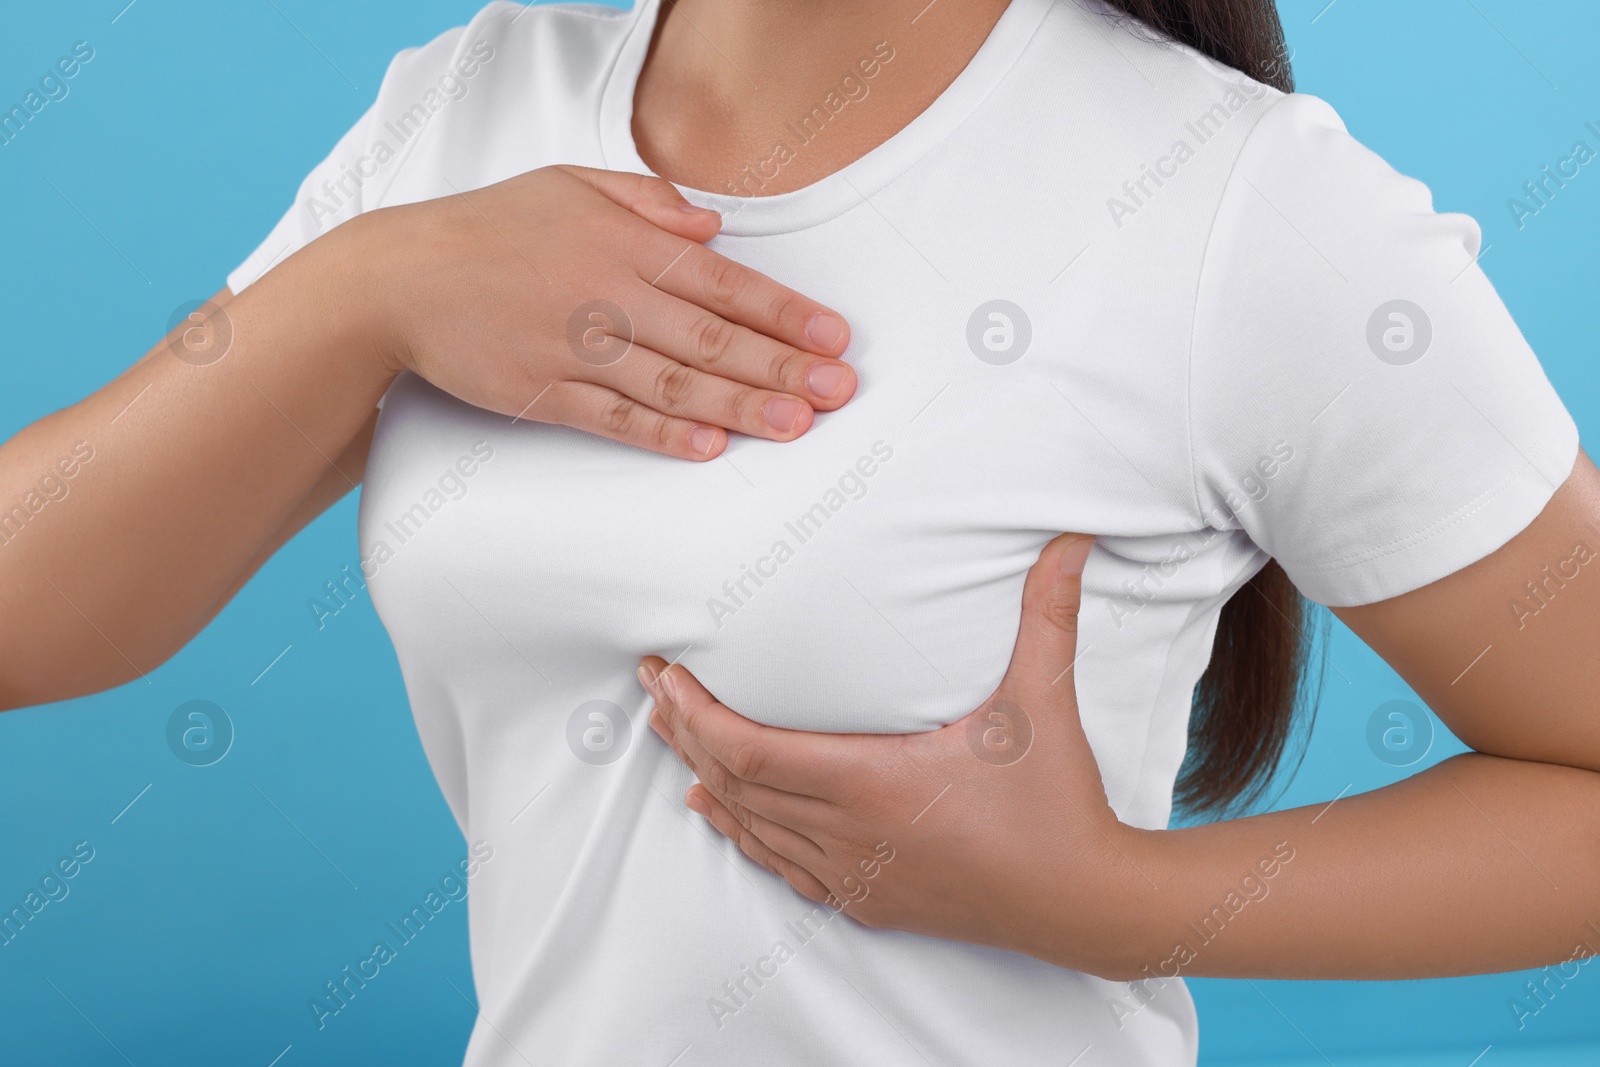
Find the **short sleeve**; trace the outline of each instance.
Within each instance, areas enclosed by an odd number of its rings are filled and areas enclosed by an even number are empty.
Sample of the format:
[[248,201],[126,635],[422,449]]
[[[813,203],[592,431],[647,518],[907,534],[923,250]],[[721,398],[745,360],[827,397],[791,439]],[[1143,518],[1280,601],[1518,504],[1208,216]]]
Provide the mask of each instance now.
[[477,55],[460,53],[467,27],[459,27],[444,33],[423,47],[403,50],[391,61],[373,105],[340,139],[328,156],[312,170],[299,187],[295,200],[263,242],[227,278],[229,290],[238,294],[288,256],[353,217],[380,204],[383,193],[431,117],[450,101],[453,91],[476,66]]
[[1492,553],[1532,522],[1573,468],[1578,446],[1577,427],[1479,265],[1480,229],[1467,215],[1435,213],[1427,187],[1398,173],[1350,136],[1332,107],[1313,96],[1287,95],[1267,110],[1247,139],[1220,201],[1200,273],[1189,369],[1189,429],[1197,506],[1212,527],[1242,531],[1279,562],[1306,596],[1331,607],[1371,603],[1421,587]]

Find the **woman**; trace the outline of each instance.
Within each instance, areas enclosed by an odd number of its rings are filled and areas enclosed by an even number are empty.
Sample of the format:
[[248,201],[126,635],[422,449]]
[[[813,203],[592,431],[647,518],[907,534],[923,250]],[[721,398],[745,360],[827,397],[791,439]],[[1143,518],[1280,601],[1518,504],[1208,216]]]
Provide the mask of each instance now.
[[[124,682],[179,647],[281,542],[362,476],[362,568],[397,650],[428,756],[465,835],[494,847],[472,882],[471,939],[481,1014],[467,1063],[1183,1063],[1195,1060],[1196,1023],[1178,974],[1394,976],[1517,967],[1569,958],[1584,939],[1599,872],[1600,734],[1590,713],[1597,596],[1566,573],[1593,549],[1600,494],[1574,426],[1475,262],[1478,232],[1353,142],[1321,101],[1287,94],[1281,36],[1266,2],[1140,4],[1130,10],[1215,52],[1214,60],[1090,3],[645,3],[633,12],[493,4],[465,27],[396,59],[372,110],[307,180],[297,204],[192,328],[100,392],[7,444],[4,469],[28,472],[115,422],[89,466],[96,511],[42,512],[10,547],[8,583],[31,608],[2,687],[11,706]],[[1164,831],[1187,746],[1190,696],[1221,636],[1186,796],[1214,807],[1245,796],[1279,751],[1294,688],[1289,581],[1340,612],[1481,753],[1333,807]],[[1528,580],[1550,582],[1537,625],[1518,629],[1504,602]],[[739,844],[716,839],[680,806],[698,770],[693,802]],[[706,211],[680,211],[676,190],[613,172],[663,174]],[[637,734],[651,705],[680,754]],[[124,516],[114,551],[89,519]]]

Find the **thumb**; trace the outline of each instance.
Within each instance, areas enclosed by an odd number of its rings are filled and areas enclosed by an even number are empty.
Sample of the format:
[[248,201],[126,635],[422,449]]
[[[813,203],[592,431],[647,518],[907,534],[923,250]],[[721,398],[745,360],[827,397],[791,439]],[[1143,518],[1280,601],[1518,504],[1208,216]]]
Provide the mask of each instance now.
[[1083,569],[1095,539],[1089,535],[1066,533],[1050,541],[1025,578],[1020,630],[1002,688],[1034,706],[1059,706],[1074,699],[1071,670],[1077,655]]
[[620,206],[661,229],[699,243],[707,242],[721,230],[721,215],[717,211],[699,207],[688,202],[671,182],[658,177],[568,165],[565,170]]

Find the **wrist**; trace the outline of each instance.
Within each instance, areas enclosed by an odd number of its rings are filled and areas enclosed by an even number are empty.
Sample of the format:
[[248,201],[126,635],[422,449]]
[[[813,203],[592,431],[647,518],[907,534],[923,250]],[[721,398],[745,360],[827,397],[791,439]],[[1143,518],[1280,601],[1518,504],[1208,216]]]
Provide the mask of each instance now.
[[1124,826],[1124,835],[1118,843],[1127,858],[1121,869],[1120,892],[1106,927],[1112,943],[1104,977],[1120,981],[1164,981],[1180,977],[1187,961],[1177,947],[1181,939],[1187,902],[1198,873],[1185,869],[1173,830],[1143,830]]
[[1258,944],[1267,900],[1297,853],[1290,841],[1251,831],[1250,820],[1227,820],[1199,827],[1153,831],[1135,830],[1118,844],[1141,871],[1105,924],[1117,943],[1106,955],[1104,970],[1094,973],[1117,980],[1157,982],[1196,976],[1236,976],[1250,958],[1251,944]]
[[395,377],[408,367],[400,310],[404,300],[388,223],[394,209],[375,209],[344,222],[309,246],[306,282],[311,288],[309,297],[323,305],[329,313],[329,329],[341,342],[341,354],[360,364],[385,390]]
[[[1158,977],[1174,968],[1166,963],[1173,954],[1173,931],[1182,925],[1180,916],[1187,893],[1184,874],[1175,867],[1170,831],[1144,830],[1115,821],[1100,829],[1098,852],[1068,858],[1069,881],[1057,881],[1057,893],[1042,898],[1049,914],[1040,916],[1034,930],[1044,932],[1039,944],[1023,949],[1052,963],[1111,981],[1133,981]],[[1064,898],[1058,887],[1075,883],[1078,891]]]

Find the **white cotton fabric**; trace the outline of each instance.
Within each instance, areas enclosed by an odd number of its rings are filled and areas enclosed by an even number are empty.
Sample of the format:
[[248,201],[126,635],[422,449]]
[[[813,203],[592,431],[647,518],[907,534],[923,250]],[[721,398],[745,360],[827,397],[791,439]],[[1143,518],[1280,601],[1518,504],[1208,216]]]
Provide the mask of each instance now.
[[[1489,554],[1530,523],[1574,464],[1577,429],[1476,262],[1481,234],[1469,217],[1433,213],[1429,192],[1354,141],[1326,102],[1279,92],[1078,1],[1014,0],[971,64],[926,112],[867,156],[804,190],[746,199],[685,190],[728,215],[714,247],[840,310],[852,323],[859,394],[792,444],[735,437],[723,459],[696,466],[569,429],[481,412],[405,374],[387,394],[363,490],[359,543],[374,602],[395,644],[423,743],[462,832],[495,848],[471,888],[471,944],[480,1015],[467,1064],[697,1065],[1174,1065],[1196,1061],[1197,1021],[1181,981],[1135,990],[1001,950],[864,928],[811,905],[684,809],[689,774],[649,729],[634,666],[645,653],[682,661],[730,707],[768,724],[826,731],[917,732],[963,717],[992,691],[1009,661],[1025,573],[1051,536],[1070,529],[1100,536],[1086,568],[1078,683],[1085,727],[1119,817],[1142,828],[1166,825],[1195,682],[1207,663],[1219,607],[1273,555],[1312,598],[1331,606],[1373,602],[1420,587]],[[395,58],[373,107],[307,180],[293,209],[228,282],[240,291],[286,255],[357,212],[468,191],[550,163],[645,171],[629,132],[633,91],[658,8],[649,0],[636,10],[492,3],[464,27]],[[939,8],[842,64],[819,128],[895,72],[892,55],[939,31]]]

